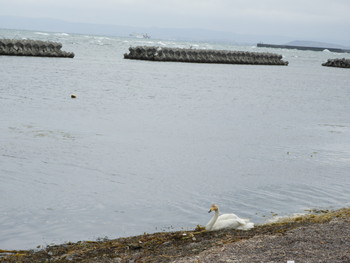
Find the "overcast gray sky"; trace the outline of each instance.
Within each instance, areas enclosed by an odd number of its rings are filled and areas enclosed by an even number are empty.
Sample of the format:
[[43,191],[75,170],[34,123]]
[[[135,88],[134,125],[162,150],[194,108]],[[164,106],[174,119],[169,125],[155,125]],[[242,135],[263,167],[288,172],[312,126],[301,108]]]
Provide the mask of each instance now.
[[180,28],[196,28],[211,29],[243,34],[278,35],[296,37],[300,39],[318,40],[330,39],[341,40],[350,43],[350,0],[0,0],[0,15],[54,18],[74,22],[84,22],[104,24],[139,26],[150,26]]

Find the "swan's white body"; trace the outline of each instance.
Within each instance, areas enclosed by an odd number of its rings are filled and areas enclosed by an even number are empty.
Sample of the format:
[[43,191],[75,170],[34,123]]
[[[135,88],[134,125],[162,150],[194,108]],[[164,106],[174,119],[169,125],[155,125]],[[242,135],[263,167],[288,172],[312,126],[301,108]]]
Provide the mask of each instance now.
[[215,231],[217,230],[230,228],[231,229],[248,230],[252,228],[254,228],[254,223],[250,222],[250,220],[248,219],[243,219],[232,213],[233,214],[227,214],[219,215],[219,210],[217,206],[213,204],[208,212],[215,211],[214,215],[205,227],[207,231]]

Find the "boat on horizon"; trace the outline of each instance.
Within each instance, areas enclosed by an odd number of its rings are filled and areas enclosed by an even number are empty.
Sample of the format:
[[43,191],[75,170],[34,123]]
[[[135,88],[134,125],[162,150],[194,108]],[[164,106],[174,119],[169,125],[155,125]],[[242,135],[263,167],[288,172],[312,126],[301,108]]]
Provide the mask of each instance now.
[[152,37],[146,33],[145,34],[141,33],[143,34],[136,33],[132,33],[128,35],[131,37],[132,37],[140,39],[149,39]]

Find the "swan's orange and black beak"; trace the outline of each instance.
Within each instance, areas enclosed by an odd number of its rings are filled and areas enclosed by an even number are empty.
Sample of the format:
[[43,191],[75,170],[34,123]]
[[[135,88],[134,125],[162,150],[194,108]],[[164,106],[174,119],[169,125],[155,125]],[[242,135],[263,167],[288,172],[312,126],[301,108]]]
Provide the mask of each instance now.
[[207,212],[209,213],[213,211],[217,212],[218,211],[218,207],[214,204],[209,208],[211,209]]

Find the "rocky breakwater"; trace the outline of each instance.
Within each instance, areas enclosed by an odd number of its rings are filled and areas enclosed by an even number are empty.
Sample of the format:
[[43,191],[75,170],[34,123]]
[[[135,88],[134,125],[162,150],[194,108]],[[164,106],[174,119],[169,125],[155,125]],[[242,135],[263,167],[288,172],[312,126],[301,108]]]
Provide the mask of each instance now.
[[29,40],[5,39],[0,39],[0,55],[15,56],[28,56],[51,57],[56,57],[73,58],[75,53],[70,52],[66,52],[61,50],[63,44],[49,41]]
[[141,60],[162,61],[184,62],[201,63],[212,63],[235,64],[269,65],[281,65],[285,66],[289,63],[282,60],[282,56],[277,54],[271,53],[245,52],[241,51],[213,50],[191,49],[158,47],[150,46],[129,47],[129,54],[124,54],[124,59],[136,59]]
[[335,67],[346,68],[350,68],[350,59],[347,59],[344,58],[340,59],[328,59],[328,61],[322,64],[322,66]]

